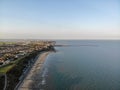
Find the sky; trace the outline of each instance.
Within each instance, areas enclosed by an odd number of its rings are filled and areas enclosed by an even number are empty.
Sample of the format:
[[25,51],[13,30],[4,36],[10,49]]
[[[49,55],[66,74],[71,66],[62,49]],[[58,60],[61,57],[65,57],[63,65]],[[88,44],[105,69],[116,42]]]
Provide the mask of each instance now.
[[0,0],[0,39],[120,39],[120,0]]

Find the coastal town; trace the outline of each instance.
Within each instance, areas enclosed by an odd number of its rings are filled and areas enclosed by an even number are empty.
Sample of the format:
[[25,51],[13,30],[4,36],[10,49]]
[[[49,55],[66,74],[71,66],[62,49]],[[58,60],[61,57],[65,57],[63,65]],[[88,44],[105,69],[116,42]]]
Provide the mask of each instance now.
[[6,65],[6,64],[10,63],[10,62],[15,60],[21,57],[34,51],[36,51],[40,50],[38,51],[46,49],[49,47],[54,45],[56,43],[52,41],[26,41],[28,42],[25,41],[23,42],[15,42],[9,43],[7,44],[6,42],[2,42],[2,45],[0,45],[0,66]]
[[[0,90],[13,90],[13,89],[17,90],[18,89],[20,82],[22,82],[27,74],[30,70],[36,61],[37,59],[37,55],[38,55],[43,52],[54,51],[54,47],[56,42],[54,41],[49,41],[45,40],[47,41],[37,40],[16,40],[18,41],[14,40],[16,41],[1,41],[0,44]],[[18,88],[16,89],[14,88]]]

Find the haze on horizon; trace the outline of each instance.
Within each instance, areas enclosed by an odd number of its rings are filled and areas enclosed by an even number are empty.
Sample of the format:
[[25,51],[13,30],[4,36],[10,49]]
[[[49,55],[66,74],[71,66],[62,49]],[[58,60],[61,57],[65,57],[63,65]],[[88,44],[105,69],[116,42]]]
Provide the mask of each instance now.
[[120,39],[120,14],[119,9],[120,1],[118,0],[0,0],[0,39]]

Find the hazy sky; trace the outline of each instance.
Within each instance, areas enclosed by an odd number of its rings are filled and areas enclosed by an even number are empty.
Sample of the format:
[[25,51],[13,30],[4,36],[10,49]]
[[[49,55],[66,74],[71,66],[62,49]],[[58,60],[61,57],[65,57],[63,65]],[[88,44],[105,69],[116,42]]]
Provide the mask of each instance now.
[[27,38],[33,39],[31,38],[44,39],[120,39],[120,0],[0,0],[0,38]]

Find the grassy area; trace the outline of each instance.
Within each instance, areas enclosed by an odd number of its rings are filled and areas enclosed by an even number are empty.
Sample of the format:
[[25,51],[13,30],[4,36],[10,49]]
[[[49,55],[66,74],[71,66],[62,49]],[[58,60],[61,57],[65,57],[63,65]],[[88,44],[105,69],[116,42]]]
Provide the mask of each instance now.
[[0,73],[6,74],[4,73],[6,73],[10,70],[16,65],[22,61],[25,57],[29,55],[28,53],[27,55],[26,55],[23,57],[11,62],[8,64],[2,67],[0,67]]
[[11,44],[15,44],[15,42],[0,42],[0,45],[4,45]]
[[3,73],[4,74],[11,70],[20,60],[19,58],[18,60],[16,60],[12,62],[1,67],[0,68],[0,73]]
[[[7,74],[7,80],[9,81],[7,85],[7,89],[5,90],[14,90],[15,87],[19,81],[19,77],[20,77],[23,71],[21,71],[25,68],[25,64],[26,66],[28,62],[31,58],[32,57],[34,56],[35,59],[36,53],[35,55],[31,54],[32,55],[27,54],[26,55],[14,61],[10,62],[11,63],[4,65],[6,66],[0,67],[0,73],[1,77],[3,74]],[[3,84],[4,86],[4,79],[0,78],[0,85],[2,85]],[[2,87],[0,87],[0,90],[2,90]]]
[[0,73],[6,73],[10,70],[16,65],[14,64],[9,64],[7,65],[6,65],[2,67],[0,67]]

